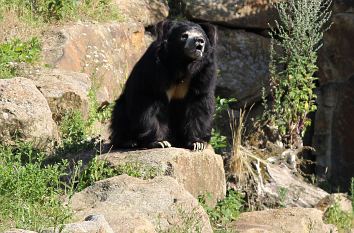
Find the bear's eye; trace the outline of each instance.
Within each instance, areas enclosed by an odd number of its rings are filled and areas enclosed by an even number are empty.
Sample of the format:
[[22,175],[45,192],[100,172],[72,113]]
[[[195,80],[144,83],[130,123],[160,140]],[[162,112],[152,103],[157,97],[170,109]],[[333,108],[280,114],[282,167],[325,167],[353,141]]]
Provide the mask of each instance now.
[[188,34],[187,33],[183,33],[181,37],[182,40],[184,40],[188,39]]

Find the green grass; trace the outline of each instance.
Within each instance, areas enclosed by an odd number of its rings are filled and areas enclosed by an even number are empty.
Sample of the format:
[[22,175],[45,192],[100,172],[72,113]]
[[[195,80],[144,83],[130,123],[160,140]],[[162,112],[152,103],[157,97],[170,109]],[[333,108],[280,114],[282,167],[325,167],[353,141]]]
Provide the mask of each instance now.
[[33,149],[31,144],[18,142],[16,146],[9,146],[5,147],[0,144],[0,201],[1,205],[0,212],[0,232],[11,227],[34,230],[38,231],[46,227],[57,226],[65,222],[69,219],[71,214],[69,209],[62,205],[62,197],[65,193],[64,184],[61,179],[66,175],[64,163],[60,163],[52,165],[44,165],[44,159],[45,155],[43,152]]
[[157,168],[146,165],[136,162],[130,162],[122,164],[118,166],[112,167],[107,161],[101,160],[96,157],[90,161],[88,165],[81,171],[80,168],[83,168],[80,161],[74,176],[76,176],[75,181],[78,184],[75,186],[75,190],[80,191],[89,186],[100,180],[124,174],[134,177],[145,179],[151,179],[161,174],[161,170]]
[[336,226],[338,228],[339,232],[349,232],[354,226],[354,178],[351,178],[351,183],[349,188],[350,198],[352,205],[352,211],[350,212],[346,212],[342,210],[338,202],[335,202],[334,205],[330,206],[326,212],[325,211],[325,216],[324,218],[326,223],[332,224]]
[[32,38],[26,41],[22,41],[18,39],[14,39],[8,42],[0,44],[0,79],[6,78],[10,78],[18,75],[18,71],[17,67],[18,63],[27,63],[32,64],[38,61],[40,57],[41,45],[38,38]]
[[206,199],[209,197],[203,196],[199,196],[199,201],[206,211],[208,215],[213,228],[214,232],[218,233],[225,232],[230,232],[227,228],[227,224],[237,219],[237,218],[244,209],[244,203],[245,205],[244,197],[239,193],[235,191],[230,189],[227,193],[226,197],[222,200],[218,202],[214,208],[208,207]]
[[[0,201],[1,205],[0,212],[0,232],[12,228],[19,228],[31,230],[40,231],[48,227],[57,227],[71,220],[71,212],[69,207],[65,206],[63,201],[64,197],[69,198],[76,192],[80,191],[100,180],[114,176],[124,174],[145,179],[153,178],[162,172],[157,168],[134,162],[129,162],[112,168],[107,161],[99,160],[96,156],[85,165],[81,160],[77,162],[73,161],[62,160],[66,157],[74,159],[72,156],[84,151],[94,149],[95,145],[94,141],[90,139],[89,128],[90,124],[84,121],[80,112],[74,111],[68,112],[62,116],[59,127],[61,134],[61,141],[55,149],[52,156],[36,149],[29,143],[19,141],[13,146],[0,145]],[[95,116],[95,120],[102,119],[99,112],[95,114],[91,113]]]
[[116,20],[122,20],[123,18],[117,6],[113,4],[111,0],[84,0],[80,1],[70,0],[35,0],[31,1],[25,0],[0,0],[0,19],[4,19],[4,14],[8,11],[14,12],[22,20],[31,23],[41,22],[44,23],[48,23],[62,21],[74,21],[79,19],[84,20],[95,20],[99,21]]

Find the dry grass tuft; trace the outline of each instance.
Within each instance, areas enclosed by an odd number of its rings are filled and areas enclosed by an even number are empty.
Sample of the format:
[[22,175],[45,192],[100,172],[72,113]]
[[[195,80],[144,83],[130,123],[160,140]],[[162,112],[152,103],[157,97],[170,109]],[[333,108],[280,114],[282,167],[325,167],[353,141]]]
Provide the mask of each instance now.
[[231,174],[235,179],[238,187],[246,187],[250,185],[253,186],[256,184],[259,185],[263,185],[262,171],[261,170],[262,166],[266,166],[267,162],[256,155],[251,150],[247,148],[242,146],[242,137],[244,130],[244,126],[245,118],[247,118],[245,109],[240,109],[238,118],[235,115],[235,111],[229,111],[230,125],[231,130],[232,134],[232,147],[230,161],[229,166],[229,170]]

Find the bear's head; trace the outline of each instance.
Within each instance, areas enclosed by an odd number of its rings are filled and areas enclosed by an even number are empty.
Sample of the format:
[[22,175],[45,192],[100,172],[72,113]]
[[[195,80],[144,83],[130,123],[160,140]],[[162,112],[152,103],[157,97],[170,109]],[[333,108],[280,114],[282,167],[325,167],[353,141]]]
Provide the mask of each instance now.
[[156,28],[157,32],[157,41],[160,41],[163,47],[175,60],[192,61],[200,60],[208,56],[214,49],[216,41],[216,31],[215,27],[210,24],[197,24],[192,22],[186,21],[172,21],[166,20],[159,23]]

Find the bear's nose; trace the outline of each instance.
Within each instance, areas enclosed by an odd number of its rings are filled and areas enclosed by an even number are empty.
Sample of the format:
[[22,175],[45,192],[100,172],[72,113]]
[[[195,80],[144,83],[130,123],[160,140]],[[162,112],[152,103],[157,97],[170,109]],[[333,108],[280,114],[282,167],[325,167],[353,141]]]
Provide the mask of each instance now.
[[204,38],[200,37],[196,37],[195,40],[195,41],[197,45],[201,44],[201,45],[205,43],[205,42]]

